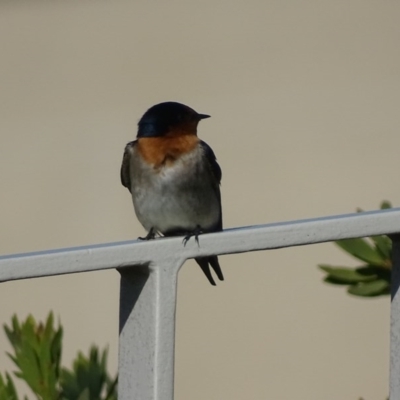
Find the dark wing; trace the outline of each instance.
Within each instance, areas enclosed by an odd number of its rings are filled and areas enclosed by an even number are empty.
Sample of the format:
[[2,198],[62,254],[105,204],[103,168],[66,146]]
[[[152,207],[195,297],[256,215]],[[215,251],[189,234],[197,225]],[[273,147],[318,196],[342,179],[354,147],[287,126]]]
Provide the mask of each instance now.
[[130,192],[131,190],[130,165],[131,149],[136,143],[136,141],[132,141],[134,142],[131,142],[126,145],[123,157],[120,174],[121,180],[122,185],[126,187]]
[[200,144],[204,151],[206,158],[209,163],[211,170],[215,178],[217,184],[219,185],[221,181],[222,176],[222,172],[220,167],[218,163],[217,162],[216,157],[213,151],[209,145],[203,141],[200,141]]
[[205,157],[208,162],[211,171],[214,178],[215,185],[214,186],[215,191],[218,197],[219,202],[220,206],[220,219],[216,227],[216,231],[222,230],[222,210],[221,203],[220,184],[222,176],[222,172],[220,167],[217,162],[216,157],[213,151],[209,145],[203,141],[200,141],[200,145],[203,149]]

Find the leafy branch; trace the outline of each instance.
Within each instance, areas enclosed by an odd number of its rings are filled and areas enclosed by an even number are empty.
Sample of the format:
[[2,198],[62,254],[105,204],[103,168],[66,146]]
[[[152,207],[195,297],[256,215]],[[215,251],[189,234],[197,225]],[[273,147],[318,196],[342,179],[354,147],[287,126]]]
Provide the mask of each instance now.
[[[392,263],[392,243],[388,236],[383,235],[360,239],[349,239],[337,241],[334,243],[347,253],[362,262],[364,263],[358,267],[354,268],[321,264],[317,266],[327,274],[323,280],[328,283],[347,286],[347,292],[352,295],[364,297],[370,297],[390,294],[390,286]],[[381,203],[381,209],[387,209],[392,207],[388,200]],[[363,212],[359,208],[357,212]]]
[[[90,348],[88,357],[79,352],[73,363],[72,370],[61,367],[62,342],[63,330],[60,324],[55,329],[53,314],[50,312],[45,323],[37,323],[33,317],[29,316],[24,322],[20,323],[15,315],[12,317],[11,326],[4,325],[4,329],[13,351],[7,354],[18,368],[13,375],[25,381],[38,400],[117,400],[117,393],[116,388],[117,378],[111,378],[107,371],[107,350],[101,351],[94,345]],[[0,400],[19,400],[18,395],[12,377],[9,373],[5,373],[5,378],[0,373]],[[29,400],[25,395],[24,400]]]

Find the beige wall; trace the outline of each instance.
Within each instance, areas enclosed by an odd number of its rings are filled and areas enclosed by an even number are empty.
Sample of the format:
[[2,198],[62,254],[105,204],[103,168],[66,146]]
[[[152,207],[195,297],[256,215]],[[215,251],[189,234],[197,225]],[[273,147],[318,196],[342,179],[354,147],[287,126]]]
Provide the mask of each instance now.
[[[213,147],[224,172],[222,188],[225,228],[350,212],[358,206],[374,210],[383,198],[399,205],[400,92],[399,1],[246,1],[233,0],[175,1],[1,1],[0,6],[0,189],[0,253],[4,254],[132,239],[144,233],[134,215],[129,194],[118,182],[123,146],[135,136],[136,122],[147,107],[164,100],[178,100],[214,117],[201,123],[199,135]],[[357,265],[329,244],[313,246],[221,258],[226,280],[216,288],[210,286],[197,266],[189,261],[181,271],[179,285],[176,378],[176,400],[269,399],[382,399],[387,395],[389,299],[363,300],[347,296],[343,289],[323,285],[317,262]],[[69,364],[74,353],[94,343],[110,345],[112,370],[117,363],[118,273],[108,272],[4,283],[0,287],[0,323],[8,322],[13,312],[24,318],[29,312],[42,319],[52,308],[65,325],[65,362]],[[0,335],[0,371],[12,367],[4,353],[7,347],[4,335]]]

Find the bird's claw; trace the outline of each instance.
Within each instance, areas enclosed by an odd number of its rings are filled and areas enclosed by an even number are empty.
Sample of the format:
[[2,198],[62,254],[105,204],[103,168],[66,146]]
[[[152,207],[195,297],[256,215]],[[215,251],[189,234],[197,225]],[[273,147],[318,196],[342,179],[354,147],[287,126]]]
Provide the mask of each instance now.
[[200,226],[198,226],[192,231],[187,233],[186,236],[185,235],[182,242],[186,247],[187,242],[194,236],[197,244],[199,247],[199,235],[203,233],[203,232]]
[[138,237],[139,240],[151,240],[155,239],[156,234],[153,228],[151,228],[147,235],[144,237]]

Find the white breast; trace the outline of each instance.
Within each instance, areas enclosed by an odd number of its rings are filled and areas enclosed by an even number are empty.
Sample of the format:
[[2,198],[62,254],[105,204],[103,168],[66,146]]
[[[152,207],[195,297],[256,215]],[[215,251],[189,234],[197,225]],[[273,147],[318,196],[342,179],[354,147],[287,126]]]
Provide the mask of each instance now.
[[212,230],[217,225],[220,218],[219,189],[216,185],[210,169],[200,147],[191,152],[183,156],[171,165],[156,169],[144,163],[140,155],[133,152],[131,159],[132,198],[136,214],[140,222],[148,231],[152,228],[159,232],[163,233],[173,229],[192,231],[199,226],[205,231]]

